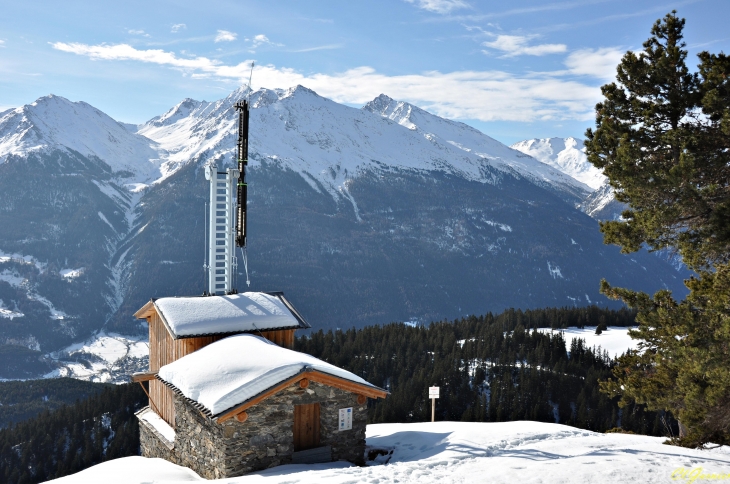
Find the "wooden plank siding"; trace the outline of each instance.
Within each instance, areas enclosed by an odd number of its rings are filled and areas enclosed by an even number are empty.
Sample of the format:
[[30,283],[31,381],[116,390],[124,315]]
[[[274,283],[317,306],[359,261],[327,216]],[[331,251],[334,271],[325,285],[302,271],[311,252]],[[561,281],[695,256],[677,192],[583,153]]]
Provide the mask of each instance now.
[[294,439],[294,451],[302,451],[319,447],[320,441],[320,403],[312,403],[314,404],[295,405],[294,410],[293,435]]
[[[221,335],[173,339],[156,310],[152,311],[152,315],[147,318],[149,325],[149,371],[157,373],[160,368],[227,336]],[[173,400],[173,391],[158,380],[150,380],[149,396],[153,403],[153,407],[158,409],[163,419],[175,429],[175,418]],[[259,334],[280,346],[292,349],[294,345],[294,329],[289,330],[269,331],[262,332]]]
[[[150,330],[149,335],[150,356],[149,360],[151,372],[157,372],[161,367],[225,337],[224,335],[189,338],[174,340],[168,331],[158,314],[155,311],[149,319]],[[163,419],[175,429],[175,420],[172,390],[157,380],[152,380],[150,384],[150,396]]]
[[294,329],[287,329],[289,330],[268,331],[264,331],[260,333],[260,335],[278,345],[289,349],[293,349],[294,345]]

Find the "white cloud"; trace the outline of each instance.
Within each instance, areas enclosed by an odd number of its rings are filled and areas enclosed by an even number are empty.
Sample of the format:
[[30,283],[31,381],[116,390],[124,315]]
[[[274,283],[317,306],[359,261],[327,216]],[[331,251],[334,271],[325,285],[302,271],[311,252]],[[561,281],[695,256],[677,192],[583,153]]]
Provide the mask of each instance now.
[[326,45],[319,46],[292,50],[289,52],[302,53],[322,50],[326,50],[339,49],[344,47],[344,44],[330,44]]
[[588,49],[577,50],[571,53],[564,62],[571,73],[577,75],[584,75],[606,80],[614,80],[616,75],[616,68],[626,51],[613,47],[608,48]]
[[258,48],[261,44],[266,44],[274,46],[283,46],[283,44],[271,42],[266,35],[262,34],[257,34],[254,38],[252,42],[252,47],[253,49]]
[[468,3],[462,0],[405,0],[409,3],[415,3],[419,8],[438,13],[445,14],[458,9],[471,7]]
[[482,45],[486,47],[504,52],[503,57],[512,57],[522,55],[542,56],[543,55],[565,52],[568,48],[563,44],[551,44],[529,45],[529,41],[536,36],[497,35],[495,40],[490,42],[484,42]]
[[[334,74],[317,73],[305,75],[293,69],[268,65],[254,67],[256,84],[270,88],[286,88],[300,84],[336,101],[351,104],[362,104],[382,93],[417,104],[439,115],[454,119],[469,119],[485,121],[507,120],[524,122],[553,119],[590,120],[593,116],[593,107],[600,98],[600,92],[597,87],[562,78],[554,73],[534,74],[526,78],[499,71],[460,71],[445,73],[435,71],[416,74],[391,76],[379,73],[370,67],[361,67]],[[131,60],[167,66],[182,71],[193,78],[228,80],[243,84],[248,80],[251,61],[247,60],[236,65],[225,65],[220,61],[202,57],[180,58],[173,53],[157,49],[139,50],[126,44],[112,45],[92,45],[56,42],[53,48],[98,60]]]
[[229,41],[233,41],[237,39],[237,34],[229,31],[223,30],[218,30],[215,38],[215,42]]
[[172,33],[176,33],[187,28],[186,24],[182,23],[178,24],[176,24],[172,25],[171,30]]
[[130,34],[135,35],[139,35],[145,37],[150,37],[150,35],[148,34],[143,30],[129,29],[127,32]]
[[4,47],[5,41],[1,39],[0,40],[0,47]]

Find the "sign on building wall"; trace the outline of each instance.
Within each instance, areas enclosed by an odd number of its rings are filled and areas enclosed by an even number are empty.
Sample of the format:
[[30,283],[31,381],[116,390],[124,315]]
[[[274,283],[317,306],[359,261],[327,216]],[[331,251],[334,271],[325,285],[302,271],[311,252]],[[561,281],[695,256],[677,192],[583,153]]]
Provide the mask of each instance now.
[[348,407],[350,408],[345,408],[339,409],[339,430],[341,431],[348,430],[352,430],[352,425],[353,407]]

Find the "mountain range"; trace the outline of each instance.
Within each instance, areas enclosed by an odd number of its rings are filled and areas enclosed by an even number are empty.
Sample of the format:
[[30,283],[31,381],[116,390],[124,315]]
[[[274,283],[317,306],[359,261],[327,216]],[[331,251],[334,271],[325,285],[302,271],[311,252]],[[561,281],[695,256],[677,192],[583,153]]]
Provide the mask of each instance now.
[[[185,99],[165,113],[137,126],[117,122],[92,106],[51,95],[0,114],[0,358],[12,352],[15,371],[4,378],[37,375],[39,354],[54,354],[44,362],[55,366],[70,355],[60,350],[99,331],[138,334],[146,330],[131,314],[152,297],[199,294],[206,288],[203,269],[205,204],[209,193],[202,166],[212,162],[222,167],[233,165],[237,120],[232,104],[247,96],[252,104],[249,167],[249,268],[253,290],[283,290],[314,328],[356,327],[399,320],[422,323],[514,307],[527,308],[589,304],[614,305],[597,292],[602,276],[614,284],[652,292],[664,287],[684,295],[683,274],[661,259],[644,252],[622,256],[617,248],[603,245],[596,221],[603,212],[586,208],[606,186],[604,209],[613,202],[610,188],[588,163],[577,139],[526,140],[510,148],[467,125],[435,116],[413,105],[381,95],[359,109],[333,102],[302,86],[287,89],[237,90],[215,103]],[[240,277],[238,290],[248,290]]]

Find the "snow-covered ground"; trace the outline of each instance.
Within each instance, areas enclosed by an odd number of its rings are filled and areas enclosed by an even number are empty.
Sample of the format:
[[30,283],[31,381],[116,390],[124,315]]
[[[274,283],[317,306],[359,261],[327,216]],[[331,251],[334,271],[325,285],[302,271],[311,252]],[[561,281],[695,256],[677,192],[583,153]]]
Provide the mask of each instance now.
[[[730,446],[708,450],[697,450],[663,445],[663,438],[621,434],[601,434],[556,424],[523,421],[519,422],[486,423],[449,422],[369,425],[367,429],[367,445],[371,450],[382,449],[384,453],[365,467],[356,467],[344,462],[308,465],[286,465],[236,478],[220,479],[220,483],[241,484],[270,483],[373,483],[410,482],[422,484],[437,483],[592,483],[596,482],[627,483],[702,482],[713,473],[730,481]],[[52,481],[56,483],[95,483],[114,484],[199,482],[204,480],[190,470],[159,459],[129,457],[101,464],[71,476]]]
[[147,369],[149,348],[146,336],[135,337],[125,336],[113,333],[100,333],[81,343],[75,343],[57,352],[52,353],[48,356],[58,361],[59,368],[45,375],[45,378],[67,377],[96,382],[125,383],[129,381],[129,375],[135,371]]
[[541,328],[537,330],[542,333],[563,332],[568,350],[573,339],[581,338],[585,340],[587,347],[591,348],[600,346],[602,350],[606,350],[611,357],[619,356],[629,349],[636,349],[638,341],[631,339],[627,331],[631,328],[623,327],[617,327],[611,326],[599,335],[595,334],[596,326],[587,326],[582,329],[573,327],[557,330],[552,330],[549,328]]
[[21,312],[12,310],[4,306],[2,299],[0,299],[0,318],[6,318],[11,319],[22,317],[25,315]]

